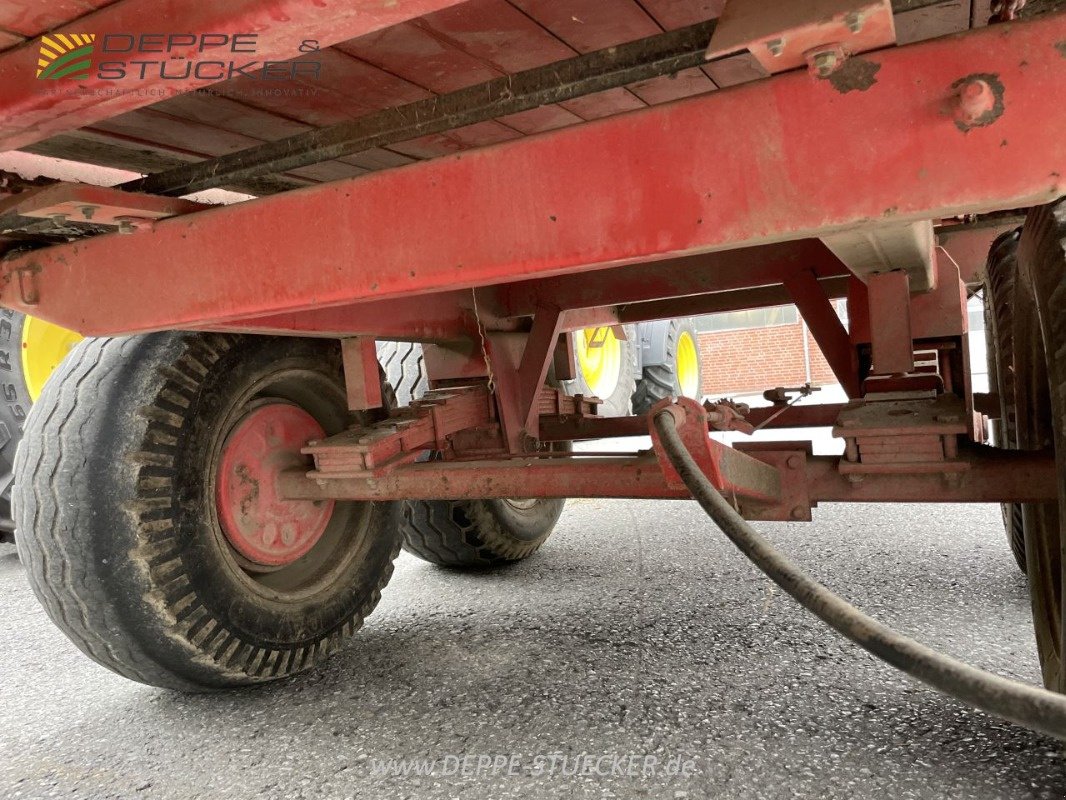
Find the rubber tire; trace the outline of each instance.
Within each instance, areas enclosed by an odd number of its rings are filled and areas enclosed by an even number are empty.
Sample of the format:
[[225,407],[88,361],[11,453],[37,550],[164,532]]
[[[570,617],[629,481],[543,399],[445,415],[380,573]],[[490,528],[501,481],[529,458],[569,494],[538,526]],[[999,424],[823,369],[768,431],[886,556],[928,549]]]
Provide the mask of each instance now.
[[1023,504],[1023,515],[1026,561],[1037,646],[1045,687],[1062,693],[1066,688],[1063,666],[1062,627],[1062,526],[1066,518],[1060,511],[1066,502],[1066,313],[1066,200],[1031,210],[1027,216],[1018,245],[1018,265],[1013,308],[1013,340],[1017,410],[1017,436],[1019,449],[1032,450],[1054,446],[1059,490],[1057,503]]
[[[53,620],[82,651],[104,666],[137,682],[194,692],[278,679],[315,665],[352,636],[378,602],[399,547],[399,503],[338,503],[324,539],[298,564],[309,570],[297,589],[264,590],[236,566],[215,518],[211,464],[230,421],[271,375],[289,375],[285,390],[272,385],[269,396],[301,401],[330,435],[350,424],[341,375],[340,350],[335,340],[167,332],[123,339],[89,339],[77,345],[31,410],[16,464],[17,543],[32,587]],[[318,550],[328,535],[333,549]]]
[[[619,380],[611,396],[599,399],[603,402],[598,406],[597,415],[605,417],[613,417],[628,416],[632,410],[631,399],[636,388],[639,368],[639,344],[636,325],[623,326],[627,338],[619,341],[622,350]],[[575,379],[564,384],[567,393],[572,395],[595,396],[581,373],[580,364],[574,363]],[[582,335],[582,331],[572,335]]]
[[[474,500],[470,501],[403,501],[401,530],[404,550],[429,563],[452,568],[486,568],[524,559],[536,551],[550,535],[565,505],[565,500],[543,500],[527,511],[519,511],[501,500]],[[428,385],[423,364],[421,346],[404,343],[387,342],[378,344],[378,357],[385,371],[387,382],[396,389],[398,404],[403,405],[422,396]]]
[[420,399],[428,388],[428,380],[425,372],[422,345],[415,343],[388,341],[379,341],[377,345],[377,355],[379,363],[384,372],[386,382],[394,391],[397,404],[402,406],[407,405],[414,400]]
[[538,500],[529,510],[519,510],[502,500],[439,501],[404,501],[403,506],[403,549],[421,559],[442,567],[461,568],[486,568],[514,562],[527,558],[539,549],[551,534],[565,504],[565,500]]
[[14,521],[11,509],[11,496],[14,478],[14,462],[26,418],[33,404],[26,384],[22,367],[22,331],[25,315],[3,307],[0,311],[0,389],[2,396],[0,407],[0,542],[13,543]]
[[[1015,366],[1013,360],[1013,323],[1014,285],[1017,269],[1017,251],[1020,234],[1019,230],[1005,233],[994,242],[988,257],[984,290],[984,306],[987,359],[990,389],[998,393],[1001,405],[1000,417],[991,423],[996,446],[1009,449],[1017,447],[1017,407],[1015,393]],[[1018,503],[1003,503],[1001,510],[1008,545],[1020,570],[1026,572],[1026,562],[1022,505]]]
[[633,414],[644,415],[657,403],[665,399],[678,397],[682,394],[678,376],[677,363],[677,344],[682,334],[686,332],[690,334],[694,341],[698,342],[698,334],[689,319],[676,319],[669,322],[666,338],[666,359],[664,364],[645,366],[642,371],[642,376],[635,389],[632,399]]

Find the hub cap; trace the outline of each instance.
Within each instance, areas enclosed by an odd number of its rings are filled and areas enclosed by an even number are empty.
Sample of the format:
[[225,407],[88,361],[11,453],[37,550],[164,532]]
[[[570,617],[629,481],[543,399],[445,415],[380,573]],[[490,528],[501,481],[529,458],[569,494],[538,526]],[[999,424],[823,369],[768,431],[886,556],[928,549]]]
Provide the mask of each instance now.
[[299,452],[309,440],[323,438],[323,428],[311,415],[294,405],[282,402],[271,402],[248,411],[233,427],[222,448],[216,482],[216,505],[223,534],[236,551],[256,565],[278,567],[291,564],[309,552],[325,531],[333,511],[334,501],[284,500],[279,496],[277,478],[282,471],[306,466],[306,458]]

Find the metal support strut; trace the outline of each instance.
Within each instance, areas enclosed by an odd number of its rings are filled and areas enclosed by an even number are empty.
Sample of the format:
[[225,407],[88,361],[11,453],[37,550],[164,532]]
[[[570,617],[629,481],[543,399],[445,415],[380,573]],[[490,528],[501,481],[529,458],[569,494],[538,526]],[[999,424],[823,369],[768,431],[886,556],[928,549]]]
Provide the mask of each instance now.
[[804,607],[847,638],[898,669],[944,693],[994,715],[1034,730],[1066,740],[1066,696],[1008,679],[976,668],[933,650],[869,617],[802,571],[774,547],[743,519],[707,478],[689,451],[678,430],[679,425],[684,427],[684,409],[675,405],[659,411],[654,418],[654,425],[666,456],[693,496],[712,519],[747,558]]

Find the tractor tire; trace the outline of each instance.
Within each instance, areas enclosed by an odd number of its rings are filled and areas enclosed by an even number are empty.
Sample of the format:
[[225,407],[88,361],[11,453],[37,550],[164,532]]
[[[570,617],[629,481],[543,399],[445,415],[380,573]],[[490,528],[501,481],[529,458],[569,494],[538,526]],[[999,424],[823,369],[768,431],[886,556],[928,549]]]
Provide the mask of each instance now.
[[[660,365],[646,366],[632,396],[633,414],[644,415],[657,403],[665,399],[684,396],[699,400],[701,396],[700,388],[702,377],[698,351],[698,334],[689,319],[670,320],[666,345],[666,361]],[[688,374],[694,370],[694,375]]]
[[[1017,272],[1017,253],[1020,231],[1013,231],[1000,236],[991,248],[987,264],[984,288],[984,305],[987,359],[990,390],[998,393],[1001,405],[1000,416],[991,425],[996,446],[1009,449],[1017,447],[1017,402],[1015,392],[1015,372],[1013,338],[1014,283]],[[1022,505],[1018,503],[1003,503],[1001,509],[1008,545],[1019,568],[1025,573],[1026,565]]]
[[[176,690],[197,691],[272,681],[316,665],[352,636],[379,601],[399,548],[399,503],[269,501],[270,469],[297,467],[307,462],[298,450],[307,439],[338,433],[357,420],[348,412],[336,340],[168,332],[120,339],[88,339],[77,346],[48,384],[27,418],[25,441],[16,458],[16,541],[32,587],[53,621],[94,661],[135,681]],[[295,421],[292,435],[281,425],[265,427],[267,418]],[[238,445],[260,447],[244,458]]]
[[81,336],[73,332],[9,309],[0,309],[0,379],[3,401],[0,411],[0,542],[13,543],[15,526],[11,508],[11,496],[14,478],[13,468],[16,450],[22,438],[23,427],[30,409],[50,375]]
[[404,501],[403,506],[403,549],[421,559],[442,567],[463,568],[487,568],[525,559],[539,549],[551,534],[565,504],[563,499],[530,500]]
[[0,542],[13,543],[14,522],[11,510],[11,496],[14,479],[14,466],[16,450],[21,439],[23,426],[30,409],[32,402],[22,369],[22,330],[25,317],[21,313],[3,308],[0,312],[0,369],[3,402],[0,406]]
[[1017,401],[1016,434],[1018,449],[1027,450],[1054,448],[1059,489],[1057,502],[1023,504],[1022,511],[1027,573],[1039,658],[1045,687],[1054,691],[1066,692],[1062,636],[1063,584],[1061,569],[1066,481],[1066,356],[1066,200],[1033,209],[1028,213],[1017,247],[1018,272],[1015,280],[1012,312],[1014,381]]
[[566,383],[565,387],[568,394],[599,398],[602,402],[596,411],[600,416],[609,417],[628,416],[631,412],[631,398],[636,388],[639,351],[636,326],[624,326],[626,339],[618,339],[610,328],[588,329],[574,333],[575,365],[575,379]]

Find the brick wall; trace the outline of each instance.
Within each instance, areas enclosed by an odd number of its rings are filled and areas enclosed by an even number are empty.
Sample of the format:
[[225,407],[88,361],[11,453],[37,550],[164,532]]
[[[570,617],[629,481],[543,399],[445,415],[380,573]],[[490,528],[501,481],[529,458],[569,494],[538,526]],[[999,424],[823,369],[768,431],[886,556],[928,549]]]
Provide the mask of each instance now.
[[807,374],[803,346],[804,326],[800,323],[786,325],[708,333],[700,333],[699,339],[702,373],[702,390],[705,395],[720,396],[756,393],[777,386],[798,386],[809,380],[815,385],[833,384],[837,382],[820,350],[808,332],[810,360],[810,378]]

